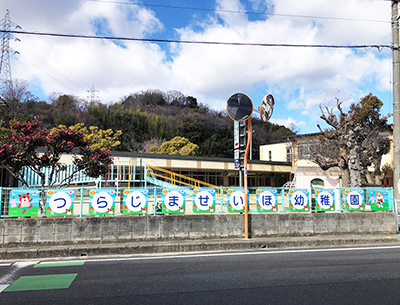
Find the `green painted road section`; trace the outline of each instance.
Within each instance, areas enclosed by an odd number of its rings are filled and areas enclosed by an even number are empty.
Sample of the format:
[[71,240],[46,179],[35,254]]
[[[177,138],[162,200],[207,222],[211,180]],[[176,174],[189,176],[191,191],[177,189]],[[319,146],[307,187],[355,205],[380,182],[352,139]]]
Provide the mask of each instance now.
[[83,261],[81,262],[69,262],[51,263],[41,263],[34,266],[34,268],[49,267],[57,267],[74,266],[80,266],[84,264],[85,262]]
[[66,289],[70,286],[77,275],[77,272],[72,274],[45,275],[33,276],[22,276],[12,284],[5,289],[4,292],[21,291],[41,290],[58,289]]

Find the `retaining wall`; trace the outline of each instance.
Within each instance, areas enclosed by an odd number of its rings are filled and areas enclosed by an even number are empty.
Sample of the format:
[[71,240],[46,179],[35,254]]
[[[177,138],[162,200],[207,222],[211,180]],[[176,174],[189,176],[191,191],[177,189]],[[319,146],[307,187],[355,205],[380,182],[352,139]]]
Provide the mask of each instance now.
[[[138,240],[195,239],[212,238],[236,238],[244,237],[244,215],[217,214],[215,215],[179,215],[135,217],[123,216],[118,217],[42,218],[0,219],[0,246],[4,247],[16,244],[67,244],[120,242]],[[324,234],[396,234],[396,225],[395,214],[390,212],[360,213],[355,212],[351,213],[291,214],[249,214],[249,236],[254,237],[279,236],[298,236]]]

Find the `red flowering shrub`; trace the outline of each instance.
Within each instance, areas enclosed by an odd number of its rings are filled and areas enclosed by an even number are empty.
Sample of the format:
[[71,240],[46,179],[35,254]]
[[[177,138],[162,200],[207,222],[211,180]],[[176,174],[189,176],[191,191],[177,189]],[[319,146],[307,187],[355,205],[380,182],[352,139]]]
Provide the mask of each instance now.
[[[18,179],[23,182],[26,187],[28,185],[22,173],[24,167],[28,167],[36,173],[42,178],[42,186],[50,186],[55,183],[58,172],[65,170],[65,166],[59,163],[62,154],[69,153],[75,153],[74,162],[76,169],[70,176],[83,169],[88,176],[96,178],[106,173],[109,165],[113,162],[109,151],[100,149],[90,150],[89,147],[91,143],[85,139],[83,134],[78,131],[74,131],[66,127],[53,132],[42,127],[41,122],[36,120],[29,122],[14,121],[10,123],[10,133],[7,134],[0,138],[0,164],[4,166]],[[42,169],[46,167],[51,168],[50,175],[46,178]],[[65,181],[69,181],[66,177]]]
[[108,150],[97,149],[91,150],[86,149],[82,151],[81,150],[81,154],[80,158],[75,158],[74,163],[79,169],[84,170],[85,174],[91,177],[98,177],[106,174],[108,170],[108,166],[112,163],[111,152]]

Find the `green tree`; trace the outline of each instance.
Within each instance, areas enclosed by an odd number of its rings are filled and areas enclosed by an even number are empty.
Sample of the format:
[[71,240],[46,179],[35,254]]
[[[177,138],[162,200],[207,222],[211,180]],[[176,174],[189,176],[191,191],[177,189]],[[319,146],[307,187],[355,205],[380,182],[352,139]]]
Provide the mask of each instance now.
[[188,139],[181,137],[177,136],[169,141],[163,142],[159,148],[158,148],[154,146],[150,148],[150,152],[153,153],[159,154],[178,155],[196,155],[199,148],[198,145],[191,143]]
[[[381,169],[381,164],[382,156],[390,151],[390,139],[378,134],[383,130],[388,129],[388,116],[382,117],[380,112],[383,105],[382,101],[377,97],[369,93],[368,95],[361,99],[359,103],[352,105],[350,111],[352,112],[353,120],[362,127],[361,137],[362,145],[361,164],[368,183],[373,183],[381,186],[384,178],[392,169],[391,165],[385,164]],[[372,164],[374,168],[374,179],[372,178],[368,169]]]
[[[118,130],[114,132],[112,129],[103,130],[98,128],[97,126],[90,126],[89,129],[85,127],[83,123],[78,123],[78,124],[68,127],[72,130],[83,134],[85,139],[91,144],[88,148],[93,150],[98,149],[105,150],[114,148],[120,145],[121,143],[119,139],[123,131]],[[53,128],[50,132],[55,132],[58,130],[65,129],[67,126],[61,125],[57,128]]]

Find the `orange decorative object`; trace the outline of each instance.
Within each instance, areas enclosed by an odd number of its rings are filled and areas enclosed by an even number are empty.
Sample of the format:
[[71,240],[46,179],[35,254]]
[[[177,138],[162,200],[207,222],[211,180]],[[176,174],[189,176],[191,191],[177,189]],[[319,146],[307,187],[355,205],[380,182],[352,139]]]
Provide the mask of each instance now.
[[89,194],[92,196],[93,196],[97,193],[96,192],[95,190],[91,190]]
[[294,192],[292,189],[288,191],[290,192],[289,193],[292,195]]
[[198,189],[194,189],[193,193],[196,195],[200,192],[199,191]]
[[260,195],[261,194],[261,190],[259,189],[257,189],[256,192],[256,194]]
[[55,193],[54,192],[53,190],[49,190],[47,194],[50,196],[51,196]]
[[231,190],[230,188],[227,192],[229,192],[227,193],[231,195],[233,192],[232,188]]
[[131,192],[127,189],[125,191],[124,189],[124,194],[127,195]]
[[167,189],[163,189],[162,193],[165,195],[168,194],[168,190]]

